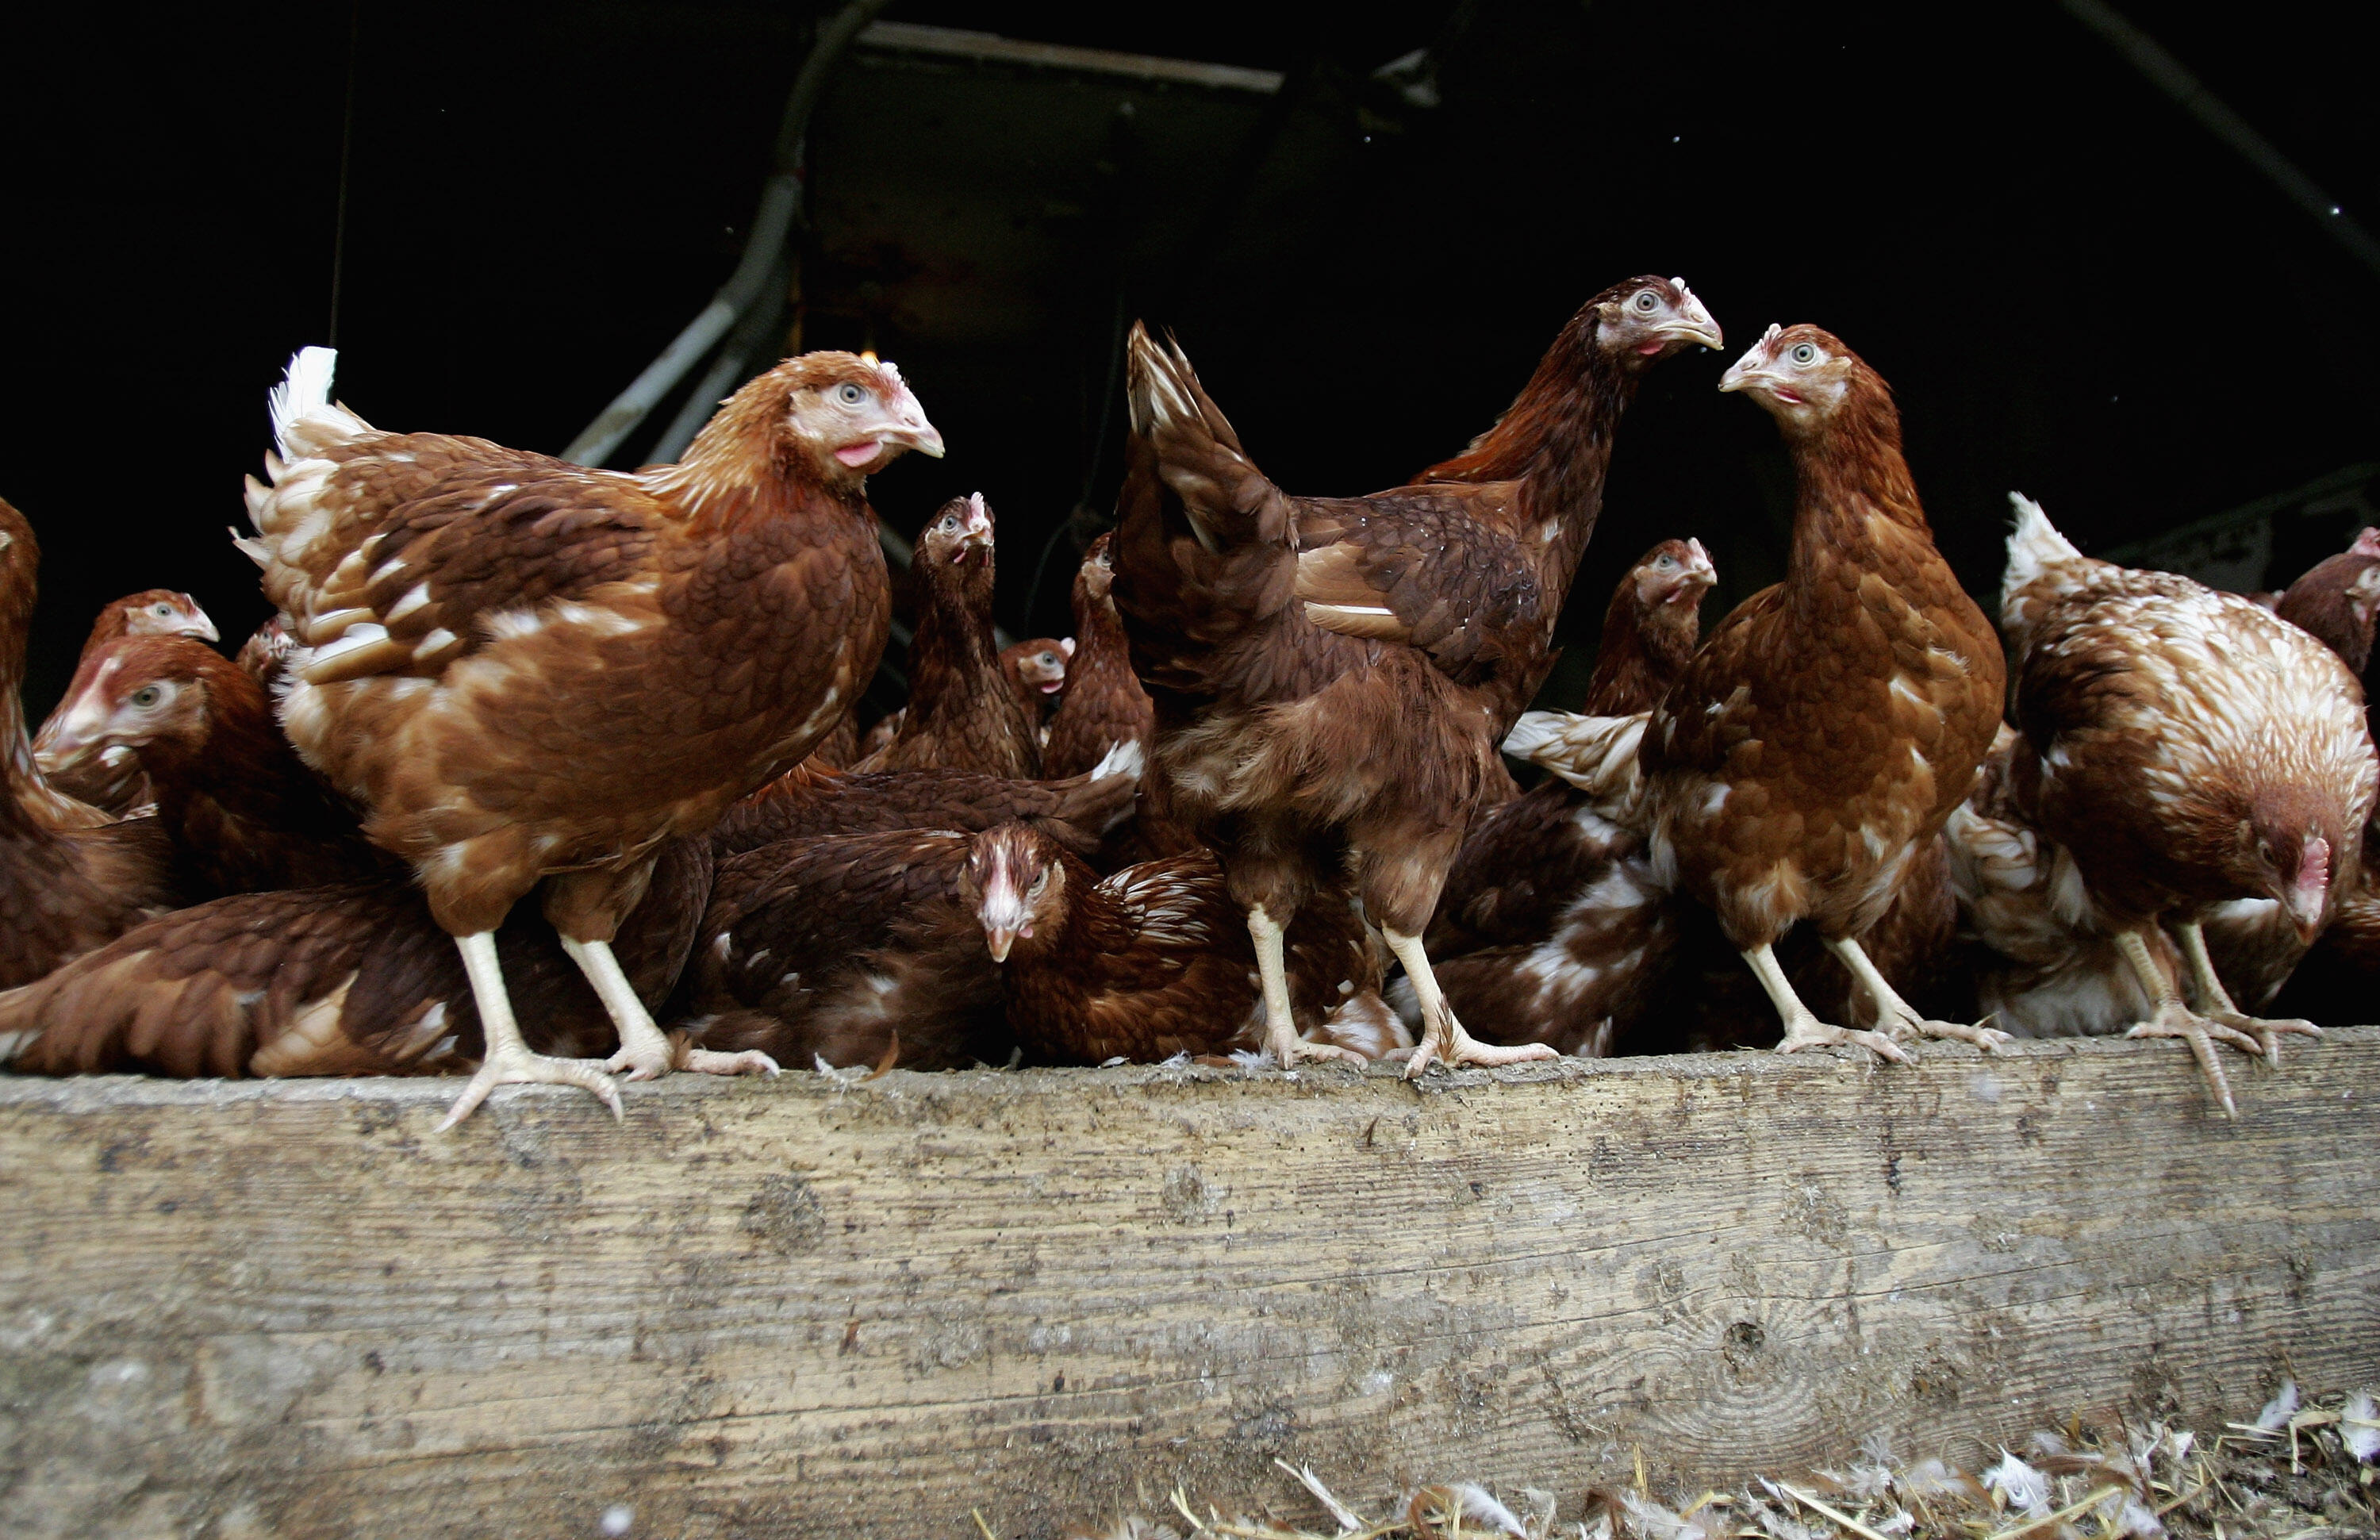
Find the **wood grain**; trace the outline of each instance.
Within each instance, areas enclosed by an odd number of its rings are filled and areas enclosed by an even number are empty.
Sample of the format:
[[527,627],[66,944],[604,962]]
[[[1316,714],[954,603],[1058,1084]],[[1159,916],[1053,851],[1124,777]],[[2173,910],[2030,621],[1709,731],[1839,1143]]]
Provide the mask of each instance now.
[[1335,1068],[1253,1078],[1198,1069],[908,1074],[846,1088],[805,1073],[761,1085],[684,1077],[628,1089],[625,1127],[579,1095],[510,1089],[453,1135],[431,1133],[453,1083],[392,1080],[223,1084],[0,1080],[0,1504],[10,1535],[592,1535],[606,1506],[631,1505],[638,1536],[973,1534],[972,1508],[1010,1538],[1189,1491],[1318,1519],[1269,1461],[1305,1461],[1375,1511],[1403,1484],[1455,1476],[1576,1492],[1645,1461],[1656,1478],[1718,1482],[1842,1458],[1875,1429],[1903,1457],[1963,1458],[2064,1417],[2153,1407],[2212,1423],[2251,1409],[2277,1376],[2339,1388],[2380,1379],[2380,1207],[2372,1201],[2380,1028],[2341,1029],[2271,1073],[2238,1069],[2243,1120],[2219,1120],[2178,1043],[2028,1043],[2000,1061],[1941,1047],[1912,1069],[1761,1053],[1560,1064],[1406,1083]]

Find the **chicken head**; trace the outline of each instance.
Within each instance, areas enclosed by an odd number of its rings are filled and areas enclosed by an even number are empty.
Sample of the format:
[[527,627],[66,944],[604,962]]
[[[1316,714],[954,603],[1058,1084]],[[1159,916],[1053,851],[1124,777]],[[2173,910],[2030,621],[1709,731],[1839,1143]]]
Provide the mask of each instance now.
[[176,590],[150,589],[115,602],[123,608],[125,632],[133,635],[188,636],[211,642],[221,639],[214,623],[190,595]]
[[1804,323],[1787,328],[1775,324],[1722,376],[1719,391],[1745,393],[1775,418],[1788,439],[1820,430],[1853,394],[1857,378],[1865,373],[1877,389],[1888,400],[1882,381],[1840,340],[1819,327]]
[[1005,963],[1017,939],[1032,940],[1037,928],[1066,903],[1065,872],[1054,848],[1042,836],[1020,824],[1008,822],[978,834],[960,880],[961,898],[974,910],[984,929],[989,952],[995,963]]
[[[884,468],[907,449],[941,458],[944,443],[893,364],[859,356],[826,351],[807,356],[783,376],[785,383],[783,448],[811,459],[823,483],[854,483]],[[730,416],[723,410],[715,424]]]
[[1665,540],[1641,560],[1629,575],[1639,605],[1648,612],[1663,606],[1698,607],[1704,595],[1715,583],[1715,566],[1698,539]]
[[1717,323],[1681,277],[1665,280],[1653,279],[1622,298],[1604,299],[1597,304],[1597,343],[1629,367],[1641,369],[1694,345],[1714,348],[1722,346],[1722,334]]

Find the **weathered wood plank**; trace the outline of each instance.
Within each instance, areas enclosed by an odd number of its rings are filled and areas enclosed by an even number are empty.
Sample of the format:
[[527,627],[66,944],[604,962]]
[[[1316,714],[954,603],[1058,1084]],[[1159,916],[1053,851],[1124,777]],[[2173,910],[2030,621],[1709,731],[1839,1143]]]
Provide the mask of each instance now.
[[2372,1199],[2380,1029],[2340,1030],[2272,1073],[2238,1069],[2244,1120],[2214,1119],[2180,1044],[2037,1043],[1998,1061],[1941,1048],[1913,1069],[1758,1054],[1560,1065],[1413,1085],[1334,1069],[1258,1078],[1156,1069],[723,1084],[687,1077],[628,1089],[625,1128],[574,1094],[508,1091],[454,1135],[431,1132],[453,1085],[431,1082],[0,1081],[0,1504],[12,1535],[582,1534],[609,1504],[633,1505],[638,1535],[961,1535],[976,1506],[1007,1536],[1190,1488],[1294,1505],[1266,1456],[1307,1461],[1375,1507],[1400,1483],[1455,1475],[1574,1490],[1632,1466],[1713,1481],[1838,1457],[1877,1428],[1905,1455],[1963,1456],[2068,1413],[2145,1403],[2211,1420],[2247,1407],[2280,1371],[2328,1387],[2380,1378],[2380,1207]]

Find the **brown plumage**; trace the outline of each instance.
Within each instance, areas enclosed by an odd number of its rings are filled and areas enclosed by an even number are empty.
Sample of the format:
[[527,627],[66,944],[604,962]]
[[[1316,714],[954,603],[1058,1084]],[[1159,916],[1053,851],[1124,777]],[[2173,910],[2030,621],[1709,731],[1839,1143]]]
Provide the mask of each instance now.
[[33,749],[45,779],[58,791],[119,817],[152,800],[147,780],[128,754],[112,758],[86,758],[71,767],[59,763],[55,746],[60,711],[86,687],[102,651],[119,638],[131,636],[176,636],[212,642],[220,638],[214,624],[191,596],[176,590],[150,589],[116,600],[103,608],[84,645],[75,673],[60,703],[36,734]]
[[1543,674],[1554,622],[1597,516],[1613,430],[1645,367],[1692,344],[1717,345],[1718,331],[1682,283],[1648,277],[1605,290],[1563,328],[1527,387],[1494,430],[1414,485],[1360,499],[1293,499],[1258,472],[1180,352],[1135,327],[1128,345],[1132,425],[1115,544],[1115,600],[1158,718],[1156,771],[1169,779],[1174,808],[1220,856],[1233,899],[1246,913],[1267,986],[1269,1047],[1284,1063],[1301,1056],[1281,957],[1281,931],[1325,874],[1351,862],[1361,903],[1419,988],[1427,1034],[1410,1066],[1543,1057],[1544,1049],[1495,1049],[1473,1041],[1439,996],[1421,939],[1464,830],[1498,772],[1497,745]]
[[[1072,638],[1040,637],[1010,644],[999,653],[999,666],[1032,722],[1042,725],[1057,705],[1068,681],[1070,661],[1075,645]],[[1040,726],[1040,734],[1046,738],[1046,726]]]
[[592,1066],[530,1055],[513,1033],[491,936],[516,901],[542,887],[542,910],[613,1011],[624,1040],[611,1064],[645,1077],[671,1068],[671,1048],[624,981],[608,942],[642,891],[661,841],[706,833],[730,804],[806,757],[875,671],[889,621],[888,584],[864,479],[910,447],[939,454],[941,443],[892,366],[833,352],[789,358],[736,391],[677,463],[625,474],[589,469],[476,439],[380,432],[329,399],[329,354],[303,352],[273,403],[280,452],[249,498],[265,562],[264,586],[298,640],[281,715],[299,753],[367,811],[366,834],[412,865],[437,920],[462,946],[490,1032],[488,1057],[449,1118],[465,1116],[494,1085],[524,1079],[578,1084],[617,1104],[612,1083]]
[[[1713,629],[1651,715],[1640,749],[1654,879],[1712,907],[1728,942],[1744,956],[1786,1025],[1780,1050],[1853,1040],[1890,1058],[1907,1057],[1895,1039],[1915,1032],[1994,1045],[2004,1034],[1923,1017],[1892,986],[1860,944],[1967,792],[1998,723],[2005,672],[1994,630],[1937,551],[1900,449],[1900,420],[1885,382],[1835,337],[1815,327],[1773,328],[1726,373],[1720,389],[1746,391],[1777,419],[1796,468],[1797,500],[1786,581],[1752,597]],[[1772,949],[1805,919],[1863,986],[1883,1030],[1869,1033],[1822,1023],[1798,997]]]
[[261,686],[248,673],[199,641],[177,636],[125,636],[103,646],[81,689],[54,713],[53,756],[69,770],[128,753],[152,786],[160,823],[174,842],[177,877],[186,892],[200,897],[371,879],[404,868],[363,839],[354,809],[339,802],[302,763],[283,735]]
[[1075,641],[1066,689],[1050,721],[1044,755],[1044,774],[1055,778],[1082,772],[1120,743],[1135,743],[1148,749],[1154,733],[1154,707],[1133,670],[1128,642],[1111,594],[1113,569],[1111,550],[1113,534],[1101,534],[1087,549],[1074,583],[1073,599]]
[[[1267,1043],[1263,996],[1247,928],[1211,852],[1196,851],[1134,866],[1102,879],[1085,863],[1033,829],[1009,823],[974,836],[960,889],[1004,978],[1009,1024],[1029,1061],[1051,1063],[1099,1063],[1116,1058],[1155,1062],[1177,1054],[1260,1050]],[[1292,1005],[1301,1035],[1368,1058],[1408,1044],[1378,996],[1381,963],[1367,929],[1339,891],[1325,889],[1302,912],[1285,947]]]
[[863,758],[854,768],[865,771],[949,768],[1016,780],[1038,775],[1040,759],[1038,728],[997,652],[993,639],[994,519],[979,493],[948,502],[929,522],[914,547],[912,573],[921,590],[916,629],[907,655],[910,698],[891,743]]
[[[0,995],[0,1058],[19,1072],[51,1074],[135,1072],[184,1078],[468,1073],[483,1053],[482,1032],[461,957],[406,875],[368,883],[242,894],[154,917],[34,984]],[[613,1029],[602,1003],[541,919],[519,909],[496,932],[496,949],[517,1001],[520,1032],[540,1052],[572,1056],[604,1052]],[[625,976],[648,1009],[658,1008],[675,983],[710,886],[710,860],[704,841],[678,838],[662,845],[643,898],[623,921],[614,947]]]
[[2278,616],[2306,630],[2333,649],[2360,679],[2366,679],[2374,644],[2375,612],[2380,612],[2380,527],[2363,529],[2347,551],[2315,564],[2282,593],[2275,608]]
[[1005,1063],[1011,1046],[1001,1014],[1000,976],[958,889],[972,836],[949,831],[894,830],[786,840],[722,858],[688,968],[679,1007],[692,1041],[715,1051],[759,1052],[799,1064],[878,1062],[898,1043],[898,1061],[916,1069],[962,1068],[978,1060]]
[[[1639,855],[1643,831],[1622,829],[1597,812],[1589,796],[1558,773],[1475,821],[1457,855],[1427,937],[1432,957],[1448,958],[1490,947],[1535,947],[1551,937],[1559,913],[1616,862]],[[1715,569],[1698,540],[1669,540],[1653,546],[1621,579],[1606,610],[1602,637],[1581,715],[1613,718],[1650,710],[1683,667],[1700,635],[1699,604],[1715,581]],[[1500,1040],[1549,1040],[1522,1027],[1512,1002],[1478,992],[1493,970],[1473,967],[1461,994],[1440,978],[1458,1017],[1475,1015]],[[1604,950],[1584,936],[1574,939],[1592,953]]]
[[[2239,596],[2216,592],[2176,575],[2132,570],[2083,557],[2030,501],[2020,497],[2002,600],[2003,622],[2018,661],[2009,798],[2025,823],[2057,844],[2073,879],[2049,886],[2050,909],[2060,922],[2115,942],[2154,1009],[2132,1035],[2182,1037],[2225,1111],[2237,1115],[2212,1039],[2274,1057],[2281,1032],[2314,1032],[2308,1022],[2262,1019],[2240,1012],[2216,974],[2203,928],[2222,905],[2239,901],[2270,901],[2305,943],[2330,919],[2344,873],[2355,871],[2380,782],[2359,689],[2338,655],[2308,635]],[[2177,940],[2202,1011],[2191,1011],[2158,940],[2161,928]]]
[[52,790],[38,770],[23,721],[21,694],[28,637],[35,598],[40,549],[30,524],[15,507],[0,499],[0,988],[37,980],[67,960],[98,947],[142,919],[180,901],[171,880],[169,845],[153,818],[112,824],[104,813]]
[[1143,761],[1136,747],[1119,749],[1084,774],[1062,781],[1009,781],[959,770],[934,770],[873,772],[834,772],[807,761],[729,809],[712,833],[714,847],[723,857],[789,839],[903,830],[937,829],[973,832],[1013,819],[1031,823],[1080,854],[1097,848],[1102,837],[1132,815]]
[[263,688],[268,698],[273,697],[286,669],[288,660],[297,644],[279,617],[275,616],[268,619],[250,635],[235,656],[234,661]]

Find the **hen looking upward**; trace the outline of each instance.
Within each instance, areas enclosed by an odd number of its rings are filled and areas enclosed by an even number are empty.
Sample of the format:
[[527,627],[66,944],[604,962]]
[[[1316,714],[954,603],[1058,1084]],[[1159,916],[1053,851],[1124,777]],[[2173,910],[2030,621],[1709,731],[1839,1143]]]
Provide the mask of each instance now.
[[[649,882],[656,847],[671,835],[705,833],[731,803],[805,756],[876,669],[890,617],[885,571],[863,481],[910,447],[939,455],[941,442],[893,368],[835,352],[788,359],[735,393],[678,463],[625,474],[591,470],[467,437],[379,432],[328,398],[332,354],[307,349],[272,401],[280,455],[268,460],[273,486],[249,485],[267,589],[297,638],[282,716],[298,751],[368,811],[366,835],[413,865],[438,924],[457,939],[489,1042],[483,1065],[448,1116],[451,1125],[501,1083],[579,1084],[618,1109],[616,1090],[595,1065],[530,1054],[511,1014],[492,934],[516,902],[543,883],[542,908],[620,1028],[623,1047],[608,1066],[655,1076],[671,1068],[670,1049],[613,955],[609,941]],[[736,1064],[698,1057],[687,1068],[731,1069]]]
[[1350,860],[1363,903],[1413,980],[1426,1031],[1408,1073],[1439,1060],[1490,1063],[1551,1055],[1542,1045],[1503,1049],[1475,1043],[1445,1006],[1420,940],[1465,827],[1500,767],[1497,746],[1542,674],[1554,621],[1597,515],[1612,432],[1645,369],[1691,344],[1718,345],[1719,331],[1682,282],[1645,277],[1605,290],[1565,326],[1512,408],[1466,453],[1413,485],[1357,499],[1292,499],[1262,476],[1180,353],[1135,327],[1128,346],[1132,427],[1114,548],[1114,597],[1157,715],[1156,767],[1173,791],[1173,807],[1218,853],[1256,944],[1267,1008],[1269,1047],[1282,1065],[1324,1050],[1300,1043],[1292,1017],[1281,933],[1324,874]]
[[140,767],[129,753],[116,755],[113,759],[92,758],[68,773],[59,763],[55,746],[65,704],[83,693],[108,646],[123,637],[140,636],[180,636],[212,642],[220,639],[216,625],[189,595],[174,590],[150,589],[114,600],[103,608],[83,647],[72,682],[34,740],[34,752],[44,776],[55,789],[119,816],[149,800],[149,789]]
[[1037,727],[1000,660],[993,635],[994,519],[979,492],[947,503],[928,524],[916,545],[915,571],[923,586],[909,659],[911,697],[891,743],[853,767],[862,771],[942,768],[1014,779],[1038,776],[1040,758]]
[[[2357,689],[2344,664],[2326,646],[2247,600],[2169,574],[2133,570],[2083,557],[2029,500],[2019,497],[2002,600],[2003,621],[2019,661],[2010,778],[2016,804],[2028,819],[2071,855],[2083,892],[2051,895],[2062,919],[2112,933],[2155,1009],[2132,1035],[2184,1037],[2226,1113],[2237,1112],[2209,1040],[2215,1037],[2273,1057],[2281,1031],[2314,1032],[2309,1023],[2261,1020],[2240,1012],[2213,970],[2201,927],[2210,911],[2229,899],[2273,899],[2308,941],[2330,918],[2337,874],[2355,872],[2380,773]],[[2192,1013],[2150,946],[2159,923],[2172,925],[2205,1010]]]
[[[1999,721],[2005,670],[1996,633],[1936,550],[1901,451],[1899,417],[1885,382],[1830,333],[1807,325],[1771,329],[1722,379],[1721,391],[1745,391],[1776,418],[1796,467],[1797,501],[1786,580],[1742,603],[1713,630],[1651,716],[1641,749],[1655,877],[1708,903],[1785,1022],[1780,1051],[1854,1040],[1895,1060],[1907,1057],[1892,1039],[1914,1031],[1995,1045],[2005,1034],[1922,1019],[1875,967],[1859,940],[1888,910],[1913,859],[1928,848],[1968,790]],[[1771,949],[1797,921],[1809,920],[1874,1002],[1882,1034],[1822,1024],[1796,995]]]

